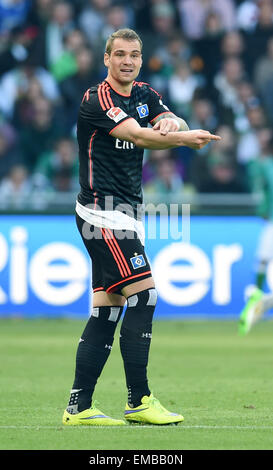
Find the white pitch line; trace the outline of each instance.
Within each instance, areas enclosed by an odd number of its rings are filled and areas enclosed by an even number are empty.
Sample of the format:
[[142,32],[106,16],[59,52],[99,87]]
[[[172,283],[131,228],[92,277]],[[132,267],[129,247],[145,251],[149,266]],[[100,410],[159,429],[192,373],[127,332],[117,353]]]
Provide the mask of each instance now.
[[[222,425],[224,426],[216,425],[184,425],[182,424],[177,426],[175,425],[167,427],[178,430],[187,429],[209,429],[214,430],[228,429],[232,430],[236,429],[241,430],[272,430],[273,426],[260,425],[248,425],[244,426],[236,425]],[[87,426],[62,426],[61,424],[56,426],[46,425],[0,425],[0,429],[32,429],[36,430],[45,429],[54,429],[58,430],[63,429],[72,429],[79,428],[81,429],[96,428],[100,429],[105,428],[113,428],[113,426],[101,426],[97,425]],[[116,426],[120,429],[133,429],[154,428],[161,429],[166,427],[163,425],[161,426],[155,425],[128,425],[124,426]]]

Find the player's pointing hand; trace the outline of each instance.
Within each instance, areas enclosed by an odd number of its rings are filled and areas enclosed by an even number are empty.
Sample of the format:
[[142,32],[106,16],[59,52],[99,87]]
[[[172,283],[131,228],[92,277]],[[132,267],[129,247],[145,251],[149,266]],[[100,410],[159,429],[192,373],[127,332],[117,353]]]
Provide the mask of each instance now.
[[221,140],[221,137],[217,135],[212,134],[208,131],[200,129],[196,130],[194,130],[185,132],[183,139],[185,143],[184,145],[186,145],[193,149],[197,150],[202,148],[206,145],[212,141],[217,141]]

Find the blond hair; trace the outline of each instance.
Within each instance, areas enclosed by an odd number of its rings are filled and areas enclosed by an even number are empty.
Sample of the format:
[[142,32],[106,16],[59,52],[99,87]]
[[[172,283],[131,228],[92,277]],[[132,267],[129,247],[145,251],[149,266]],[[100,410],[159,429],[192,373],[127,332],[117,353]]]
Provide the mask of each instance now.
[[118,38],[123,39],[128,41],[132,41],[136,40],[139,42],[141,50],[142,50],[142,41],[137,33],[133,30],[128,28],[123,28],[125,29],[120,29],[111,34],[108,39],[106,43],[105,50],[106,53],[110,55],[111,53],[114,40]]

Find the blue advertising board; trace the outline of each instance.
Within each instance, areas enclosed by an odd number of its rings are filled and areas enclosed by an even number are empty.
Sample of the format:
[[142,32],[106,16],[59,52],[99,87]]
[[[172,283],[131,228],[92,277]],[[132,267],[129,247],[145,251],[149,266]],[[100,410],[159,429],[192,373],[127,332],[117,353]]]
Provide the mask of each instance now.
[[[244,303],[245,290],[254,280],[255,253],[259,236],[264,222],[257,217],[244,217],[192,216],[190,220],[190,238],[185,241],[181,235],[174,236],[174,223],[181,224],[181,217],[173,221],[171,217],[150,216],[149,224],[145,223],[146,235],[146,250],[151,263],[158,293],[158,301],[155,317],[160,318],[172,317],[187,318],[237,318]],[[80,318],[88,318],[91,305],[91,265],[75,223],[74,216],[19,215],[15,216],[1,216],[0,229],[0,316],[22,316],[26,317],[45,316],[49,317],[66,316]],[[267,274],[267,290],[273,290],[273,270],[270,264]],[[151,220],[154,226],[151,231]]]

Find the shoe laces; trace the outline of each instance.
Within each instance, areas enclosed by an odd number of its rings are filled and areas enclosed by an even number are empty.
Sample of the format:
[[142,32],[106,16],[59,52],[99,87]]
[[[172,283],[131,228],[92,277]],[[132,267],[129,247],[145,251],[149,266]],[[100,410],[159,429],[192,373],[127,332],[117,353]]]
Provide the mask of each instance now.
[[149,404],[155,408],[162,413],[166,413],[167,410],[162,406],[159,400],[152,395],[150,399],[149,400]]

